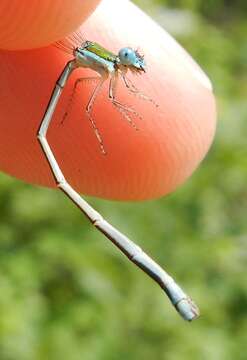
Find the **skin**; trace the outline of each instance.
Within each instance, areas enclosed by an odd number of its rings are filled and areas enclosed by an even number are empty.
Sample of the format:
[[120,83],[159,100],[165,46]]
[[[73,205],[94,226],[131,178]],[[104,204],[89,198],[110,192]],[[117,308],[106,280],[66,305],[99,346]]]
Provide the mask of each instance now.
[[[151,103],[129,94],[124,86],[120,85],[117,94],[121,102],[134,108],[143,118],[132,117],[139,130],[135,131],[107,99],[108,89],[106,85],[95,103],[93,115],[103,139],[107,155],[102,155],[97,139],[85,114],[85,108],[95,82],[85,82],[78,87],[73,107],[62,126],[61,121],[75,80],[79,77],[98,75],[90,69],[76,69],[65,89],[48,133],[48,140],[67,179],[79,192],[105,198],[123,200],[142,200],[160,197],[174,190],[190,176],[205,156],[213,140],[216,120],[215,101],[208,79],[183,49],[162,29],[132,4],[123,0],[103,0],[93,15],[81,26],[81,31],[88,40],[96,41],[115,53],[124,46],[138,47],[147,62],[147,72],[140,76],[128,75],[133,83],[159,105],[158,109]],[[65,64],[72,57],[51,46],[40,49],[14,52],[0,51],[0,81],[2,90],[0,112],[0,169],[5,172],[27,182],[52,187],[56,187],[53,178],[35,136],[54,85]],[[55,39],[43,26],[39,26],[43,43],[50,43]],[[37,24],[30,22],[28,47],[38,46],[34,35],[32,44],[32,26],[37,29]],[[72,12],[70,20],[77,27],[78,14]],[[49,24],[52,29],[52,20],[56,25],[56,18],[51,15],[51,5],[49,11]],[[20,48],[21,38],[16,43],[16,49]],[[65,16],[65,6],[59,10]],[[12,38],[11,49],[15,48]],[[8,26],[6,21],[5,29],[7,34]],[[40,4],[36,4],[38,13]]]
[[49,45],[50,43],[62,38],[76,29],[93,11],[101,0],[45,0],[39,1],[21,0],[1,0],[0,5],[1,26],[0,37],[0,49],[16,50],[36,48]]

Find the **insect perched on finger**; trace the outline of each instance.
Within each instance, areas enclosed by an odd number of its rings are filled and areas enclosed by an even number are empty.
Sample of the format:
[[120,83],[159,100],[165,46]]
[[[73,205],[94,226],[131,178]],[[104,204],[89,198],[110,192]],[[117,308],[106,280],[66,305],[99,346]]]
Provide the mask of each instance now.
[[131,116],[133,115],[140,119],[143,119],[141,115],[131,107],[122,103],[116,98],[116,94],[119,77],[122,79],[125,86],[131,93],[158,106],[152,99],[140,91],[127,76],[127,72],[129,71],[134,74],[143,74],[145,71],[146,65],[143,54],[142,56],[139,51],[128,47],[121,48],[117,55],[95,42],[87,40],[75,47],[68,39],[62,42],[56,43],[56,46],[62,50],[73,54],[74,58],[72,61],[74,68],[79,67],[89,68],[97,72],[100,76],[94,77],[96,76],[79,78],[75,81],[72,92],[68,102],[67,107],[61,122],[63,123],[71,109],[76,89],[79,84],[80,83],[91,80],[97,81],[97,84],[93,92],[90,97],[86,107],[86,114],[90,121],[96,136],[99,142],[102,153],[106,155],[106,152],[102,137],[95,121],[92,116],[93,105],[105,81],[110,77],[108,96],[109,99],[113,105],[122,115],[134,129],[138,130],[136,125]]
[[[129,123],[135,127],[130,115],[135,115],[140,117],[138,113],[130,107],[123,104],[116,99],[116,93],[117,83],[120,76],[129,91],[142,98],[150,101],[156,106],[155,102],[136,88],[133,84],[126,76],[128,69],[133,73],[143,74],[146,68],[144,57],[139,54],[139,52],[128,47],[122,48],[117,55],[107,50],[97,43],[89,41],[84,41],[81,45],[74,47],[68,46],[63,43],[56,45],[61,49],[67,52],[74,56],[65,66],[55,85],[39,128],[37,136],[44,154],[50,167],[53,176],[58,188],[64,192],[79,208],[95,227],[107,237],[114,244],[135,264],[160,285],[176,309],[184,319],[190,321],[196,318],[199,314],[198,308],[179,286],[170,275],[153,260],[138,246],[110,224],[78,194],[66,180],[60,167],[47,140],[47,132],[59,99],[64,88],[73,70],[79,67],[85,67],[96,71],[100,76],[96,78],[80,78],[76,80],[73,89],[68,105],[70,108],[77,84],[85,80],[96,79],[98,83],[93,92],[86,107],[86,113],[90,120],[97,138],[100,144],[102,153],[105,153],[103,142],[99,131],[92,116],[92,108],[98,94],[102,87],[104,82],[110,77],[108,97],[112,103]],[[67,110],[63,119],[67,116],[68,110]]]

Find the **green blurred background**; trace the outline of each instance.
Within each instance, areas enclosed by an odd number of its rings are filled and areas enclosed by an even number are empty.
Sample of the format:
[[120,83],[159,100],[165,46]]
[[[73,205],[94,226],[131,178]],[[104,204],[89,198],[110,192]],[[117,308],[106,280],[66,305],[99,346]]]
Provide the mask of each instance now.
[[205,70],[213,81],[217,98],[219,119],[216,139],[207,157],[193,176],[173,194],[159,200],[137,204],[112,202],[94,199],[89,200],[111,222],[136,241],[161,264],[165,265],[201,307],[202,317],[190,325],[183,321],[172,308],[158,286],[132,265],[87,222],[70,202],[58,192],[27,185],[5,175],[0,176],[0,360],[35,360],[52,359],[90,360],[101,359],[105,360],[138,359],[177,360],[181,359],[242,360],[247,359],[247,285],[246,276],[247,254],[247,148],[246,144],[247,126],[247,1],[199,0],[172,0],[168,1],[136,0],[137,4],[145,10],[163,26],[186,48]]

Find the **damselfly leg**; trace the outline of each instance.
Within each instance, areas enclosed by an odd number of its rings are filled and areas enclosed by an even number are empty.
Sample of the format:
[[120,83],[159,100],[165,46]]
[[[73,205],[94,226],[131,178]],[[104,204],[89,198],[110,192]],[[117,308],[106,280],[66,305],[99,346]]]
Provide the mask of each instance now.
[[135,110],[128,106],[123,104],[119,101],[116,98],[116,94],[118,83],[118,75],[117,73],[115,74],[116,73],[112,74],[109,87],[109,98],[112,103],[116,108],[123,116],[134,129],[138,130],[138,129],[135,123],[129,115],[128,113],[132,113],[133,114],[137,117],[142,120],[142,118]]
[[74,83],[73,87],[72,92],[69,98],[65,112],[62,119],[61,124],[63,124],[66,118],[70,112],[73,105],[74,98],[75,96],[76,90],[79,84],[90,81],[98,83],[89,99],[88,103],[86,107],[86,114],[90,122],[96,137],[99,143],[101,152],[105,155],[106,151],[104,146],[102,137],[98,128],[95,122],[91,113],[92,113],[93,106],[96,98],[102,87],[104,82],[107,80],[108,76],[107,72],[105,75],[93,77],[78,78]]
[[127,77],[125,73],[121,73],[121,76],[127,89],[136,96],[137,96],[152,103],[155,107],[156,107],[160,106],[151,98],[142,92],[134,85],[132,81],[128,78]]
[[67,102],[66,109],[63,115],[61,122],[62,125],[70,113],[71,112],[74,101],[75,95],[76,95],[76,91],[80,83],[81,84],[83,82],[92,82],[99,81],[100,77],[98,76],[94,77],[88,77],[80,78],[76,79],[73,86],[72,91]]

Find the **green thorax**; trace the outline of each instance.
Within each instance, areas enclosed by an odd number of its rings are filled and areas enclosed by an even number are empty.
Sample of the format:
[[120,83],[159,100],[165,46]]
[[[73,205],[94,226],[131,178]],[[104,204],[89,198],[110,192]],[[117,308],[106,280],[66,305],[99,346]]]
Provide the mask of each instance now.
[[112,62],[116,62],[117,60],[117,55],[116,55],[95,42],[87,41],[85,45],[85,48],[89,51],[95,54],[104,59]]

